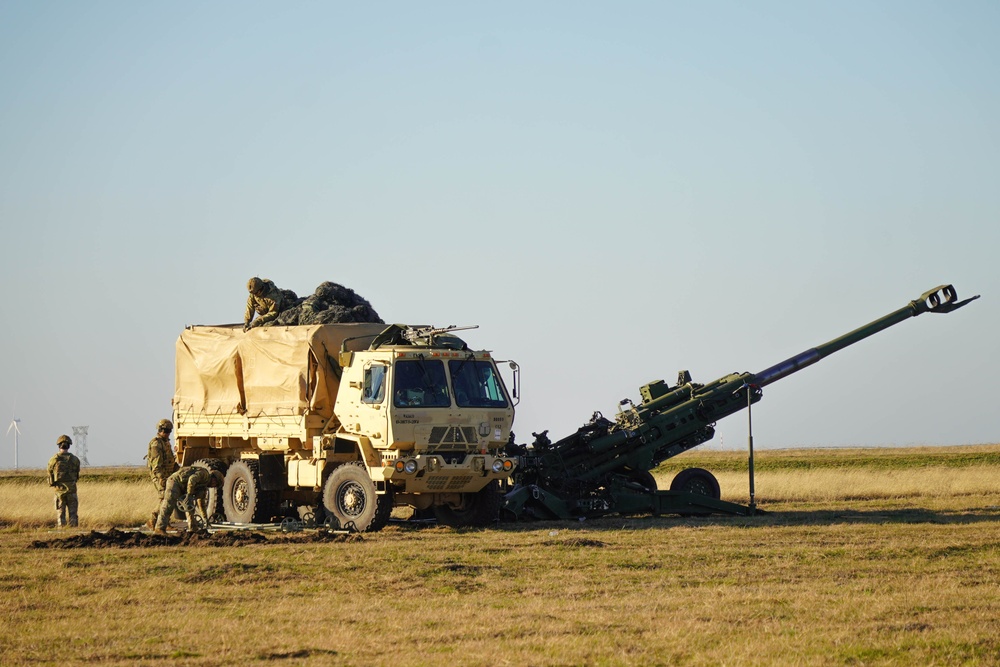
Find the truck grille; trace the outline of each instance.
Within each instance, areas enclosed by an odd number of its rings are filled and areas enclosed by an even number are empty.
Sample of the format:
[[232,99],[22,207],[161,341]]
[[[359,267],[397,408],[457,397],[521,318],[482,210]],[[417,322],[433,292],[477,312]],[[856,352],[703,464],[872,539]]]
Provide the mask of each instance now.
[[470,483],[473,479],[473,475],[454,476],[436,475],[428,477],[427,482],[427,488],[432,491],[446,491],[450,490],[461,489]]
[[468,444],[473,445],[478,442],[476,428],[469,426],[460,427],[455,426],[453,427],[433,427],[429,437],[429,444],[434,445],[446,444],[455,445],[461,445]]

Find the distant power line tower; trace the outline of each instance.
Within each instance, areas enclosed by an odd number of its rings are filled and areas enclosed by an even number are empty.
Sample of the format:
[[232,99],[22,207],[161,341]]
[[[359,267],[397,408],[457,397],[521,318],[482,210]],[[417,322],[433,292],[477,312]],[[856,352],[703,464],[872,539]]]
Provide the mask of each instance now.
[[87,435],[89,426],[72,426],[74,444],[76,444],[78,456],[84,466],[91,466],[87,458]]

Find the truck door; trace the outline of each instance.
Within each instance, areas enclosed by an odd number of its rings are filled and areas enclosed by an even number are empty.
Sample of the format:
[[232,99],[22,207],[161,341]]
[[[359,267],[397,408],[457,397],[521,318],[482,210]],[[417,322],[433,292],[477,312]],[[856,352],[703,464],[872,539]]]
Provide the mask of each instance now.
[[361,408],[359,412],[359,418],[361,422],[362,432],[366,434],[376,448],[382,448],[386,446],[388,435],[388,420],[386,396],[387,365],[375,362],[365,367],[362,391]]

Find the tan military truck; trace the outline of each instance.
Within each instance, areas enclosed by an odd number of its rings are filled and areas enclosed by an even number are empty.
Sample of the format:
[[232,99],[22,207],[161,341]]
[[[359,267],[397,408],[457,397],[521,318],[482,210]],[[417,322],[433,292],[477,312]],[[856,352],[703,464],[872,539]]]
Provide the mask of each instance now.
[[199,464],[226,473],[223,489],[209,493],[209,515],[233,523],[267,522],[311,511],[336,519],[340,526],[363,531],[381,530],[396,505],[431,512],[447,526],[484,525],[495,519],[501,502],[500,483],[512,474],[517,460],[502,455],[514,420],[514,403],[489,352],[472,350],[449,329],[356,323],[259,327],[244,333],[240,325],[188,326],[176,343],[176,380],[173,410],[178,457],[182,465]]

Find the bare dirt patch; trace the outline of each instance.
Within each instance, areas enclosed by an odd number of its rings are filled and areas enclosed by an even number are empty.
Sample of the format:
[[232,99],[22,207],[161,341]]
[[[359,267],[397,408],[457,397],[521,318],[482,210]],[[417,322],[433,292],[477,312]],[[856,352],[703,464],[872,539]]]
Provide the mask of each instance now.
[[31,549],[123,548],[136,548],[178,546],[237,547],[261,544],[335,543],[364,541],[362,535],[323,531],[269,535],[263,532],[247,530],[210,532],[206,531],[159,535],[138,531],[130,531],[113,528],[106,532],[95,531],[49,540],[35,540],[27,546]]

